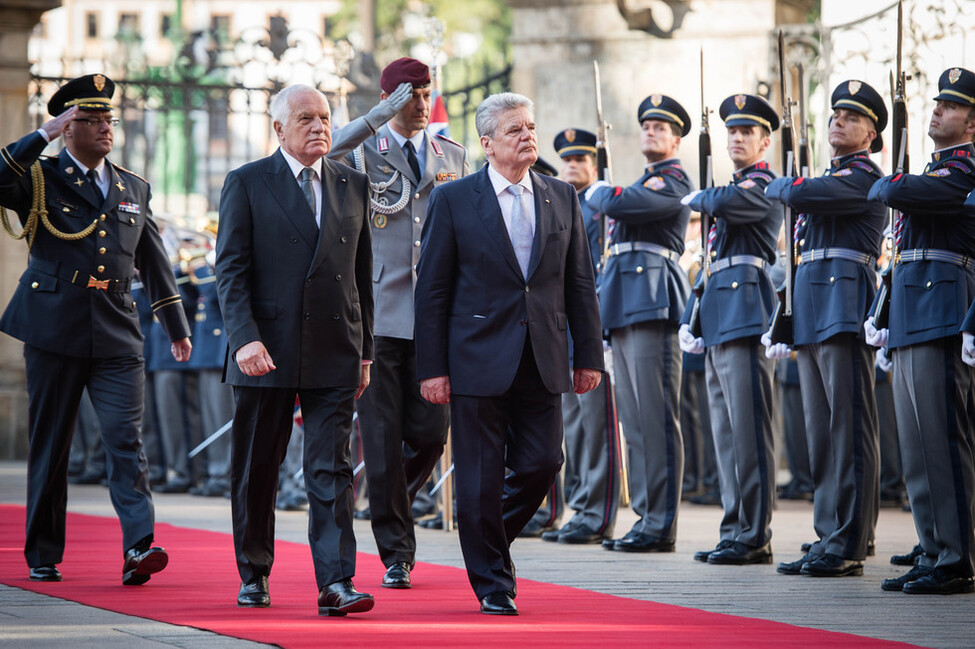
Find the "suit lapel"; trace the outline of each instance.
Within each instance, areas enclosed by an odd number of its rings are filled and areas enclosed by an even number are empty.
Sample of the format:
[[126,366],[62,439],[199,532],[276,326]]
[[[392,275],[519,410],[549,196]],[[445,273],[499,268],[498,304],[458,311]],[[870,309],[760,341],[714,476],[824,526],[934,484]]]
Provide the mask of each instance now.
[[271,157],[271,164],[264,179],[269,189],[269,193],[281,208],[285,216],[298,231],[300,235],[312,250],[316,249],[319,233],[313,215],[290,168],[279,150]]
[[[345,214],[344,209],[348,184],[348,174],[344,171],[346,167],[339,165],[333,165],[328,159],[323,158],[320,172],[322,180],[323,200],[320,231],[315,254],[309,273],[317,267],[327,256],[338,237]],[[362,227],[370,227],[365,222]]]
[[485,165],[478,174],[477,181],[474,186],[476,210],[489,234],[489,238],[497,247],[512,269],[521,278],[522,273],[505,225],[499,203]]
[[83,199],[95,208],[100,209],[103,201],[99,190],[91,185],[82,171],[70,156],[65,147],[59,155],[59,168],[62,173],[66,183],[79,197]]
[[103,212],[117,208],[119,204],[125,186],[114,167],[106,159],[106,165],[109,171],[110,176],[108,193],[101,208]]
[[554,219],[556,215],[551,203],[550,192],[550,186],[539,174],[529,171],[533,186],[535,213],[535,230],[527,277],[531,278],[539,264],[543,245],[549,234],[555,230]]

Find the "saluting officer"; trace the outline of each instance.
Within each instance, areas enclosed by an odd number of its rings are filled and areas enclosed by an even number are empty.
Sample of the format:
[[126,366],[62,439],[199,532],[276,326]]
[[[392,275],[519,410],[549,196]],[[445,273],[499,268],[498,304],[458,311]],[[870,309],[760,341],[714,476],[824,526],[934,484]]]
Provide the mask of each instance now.
[[[612,536],[620,498],[620,474],[619,437],[611,401],[612,387],[604,375],[600,388],[583,394],[565,393],[562,400],[565,454],[563,469],[565,502],[575,513],[561,529],[542,532],[542,540],[571,544],[599,543]],[[597,136],[586,130],[569,128],[555,136],[554,147],[562,162],[560,178],[574,186],[577,192],[588,237],[594,276],[598,276],[603,236],[600,215],[586,201],[586,192],[597,180],[596,148]],[[570,366],[572,362],[572,346],[570,333]]]
[[694,337],[687,323],[681,325],[679,336],[683,351],[705,354],[709,404],[724,514],[720,527],[720,540],[714,550],[697,552],[693,559],[714,564],[771,563],[770,525],[775,487],[775,472],[772,429],[772,361],[766,357],[759,337],[767,330],[777,297],[768,271],[778,255],[776,246],[783,215],[780,203],[764,196],[765,187],[776,177],[763,157],[780,122],[773,108],[763,98],[739,93],[723,100],[718,111],[728,130],[728,151],[736,170],[731,185],[704,189],[687,196],[685,204],[714,218],[708,236],[709,274],[699,309],[703,337]]
[[975,73],[958,67],[945,70],[938,82],[939,91],[928,131],[937,149],[921,175],[898,174],[880,179],[869,193],[903,214],[893,228],[897,247],[890,304],[889,331],[875,329],[872,316],[864,325],[871,342],[888,348],[892,354],[894,403],[906,486],[922,552],[913,568],[900,578],[884,580],[881,588],[915,594],[972,592],[975,563],[975,439],[975,413],[972,409],[973,371],[960,361],[962,338],[966,310],[975,296],[975,218],[962,207],[966,197],[975,186]]
[[[82,391],[87,388],[101,424],[111,498],[122,525],[123,585],[141,585],[168,563],[164,549],[153,546],[154,514],[140,432],[144,403],[143,341],[137,310],[130,291],[137,265],[157,318],[165,325],[174,358],[184,362],[190,355],[189,330],[169,263],[149,207],[150,187],[145,180],[105,159],[112,148],[116,118],[112,118],[114,83],[102,74],[77,77],[60,88],[47,104],[53,120],[0,151],[0,204],[18,212],[30,249],[28,266],[0,322],[1,330],[25,343],[30,433],[25,554],[32,580],[60,581],[65,535],[67,458]],[[57,157],[40,157],[49,141],[63,135],[65,147]]]
[[[887,111],[881,96],[866,83],[854,79],[838,85],[831,98],[833,112],[829,122],[829,140],[833,158],[825,175],[817,178],[779,178],[770,183],[765,194],[785,202],[798,213],[795,243],[802,256],[794,282],[794,333],[814,492],[814,528],[818,538],[799,560],[778,564],[779,573],[830,577],[860,575],[876,523],[879,501],[879,440],[873,352],[863,339],[860,327],[876,292],[876,261],[880,251],[887,209],[878,201],[867,199],[868,190],[882,174],[868,154],[882,150],[881,133],[887,122]],[[776,356],[776,346],[768,350]]]
[[429,67],[416,59],[402,58],[390,63],[380,75],[381,99],[385,101],[393,94],[407,98],[387,123],[375,130],[368,116],[338,129],[329,157],[340,158],[354,149],[345,162],[369,175],[372,190],[370,215],[372,235],[376,357],[371,370],[371,384],[358,403],[372,529],[386,572],[382,585],[389,588],[410,588],[416,545],[411,502],[429,477],[445,446],[448,428],[448,408],[444,405],[432,404],[420,396],[415,364],[413,295],[420,252],[420,234],[425,223],[429,194],[434,188],[468,174],[467,150],[453,140],[426,132],[431,110],[431,79]]
[[691,211],[679,201],[694,188],[678,157],[681,138],[689,133],[691,124],[686,110],[671,97],[655,93],[641,102],[637,115],[641,128],[641,151],[647,162],[645,173],[629,188],[600,186],[587,198],[591,208],[614,220],[606,264],[600,279],[600,311],[603,328],[609,330],[614,357],[619,416],[628,443],[631,503],[639,519],[624,537],[602,543],[605,549],[629,552],[673,552],[683,473],[683,447],[679,419],[679,393],[681,382],[681,356],[676,331],[690,291],[686,274],[677,263],[684,249],[684,237]]

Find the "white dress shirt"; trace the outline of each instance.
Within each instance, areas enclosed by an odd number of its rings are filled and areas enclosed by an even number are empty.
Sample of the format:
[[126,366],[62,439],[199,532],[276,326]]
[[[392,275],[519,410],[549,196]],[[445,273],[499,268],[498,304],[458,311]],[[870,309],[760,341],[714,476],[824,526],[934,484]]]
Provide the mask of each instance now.
[[[315,197],[316,211],[315,216],[316,224],[321,228],[322,200],[322,160],[320,159],[308,167],[313,169],[314,173],[312,182],[313,190]],[[300,190],[301,186],[301,180],[300,175],[305,166],[299,161],[285,151],[282,146],[281,152],[287,162]]]
[[[511,218],[515,196],[506,189],[513,184],[495,170],[493,166],[488,165],[488,175],[500,206],[504,223],[510,238],[511,228]],[[525,188],[523,199],[523,207],[531,225],[531,232],[534,239],[536,227],[535,205],[533,193],[533,186],[529,171],[524,176],[518,184]]]

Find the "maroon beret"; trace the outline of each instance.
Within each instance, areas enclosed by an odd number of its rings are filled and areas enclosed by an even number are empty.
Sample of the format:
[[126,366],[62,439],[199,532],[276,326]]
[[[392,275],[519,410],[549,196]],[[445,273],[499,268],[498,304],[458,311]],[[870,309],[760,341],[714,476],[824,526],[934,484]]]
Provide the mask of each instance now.
[[401,83],[410,82],[414,88],[422,88],[431,85],[430,67],[414,58],[404,57],[394,61],[385,67],[380,77],[380,88],[387,93],[392,93]]

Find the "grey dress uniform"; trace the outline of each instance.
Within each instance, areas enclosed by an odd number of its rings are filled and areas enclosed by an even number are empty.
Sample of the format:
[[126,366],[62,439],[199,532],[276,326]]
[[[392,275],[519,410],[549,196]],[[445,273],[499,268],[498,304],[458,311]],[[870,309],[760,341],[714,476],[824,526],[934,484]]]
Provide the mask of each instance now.
[[774,177],[765,161],[735,171],[732,184],[703,190],[690,201],[690,207],[714,217],[714,239],[708,250],[712,257],[709,276],[700,304],[702,335],[706,348],[706,372],[711,419],[724,515],[720,525],[720,549],[727,547],[729,542],[740,544],[737,554],[767,545],[771,537],[770,525],[775,487],[775,476],[772,431],[772,384],[773,362],[766,357],[759,338],[767,329],[777,299],[768,270],[776,258],[776,243],[783,216],[779,203],[766,197],[763,190]]
[[683,476],[683,447],[679,419],[679,393],[681,382],[681,354],[677,340],[677,326],[690,292],[687,276],[676,263],[684,249],[683,239],[691,211],[679,201],[692,190],[692,183],[676,157],[648,165],[645,174],[630,187],[600,187],[588,199],[593,209],[616,221],[611,235],[610,256],[601,276],[599,291],[602,326],[609,331],[613,350],[619,417],[628,444],[631,506],[639,518],[627,535],[608,548],[625,550],[672,550]]
[[386,568],[400,562],[413,566],[416,545],[411,502],[429,477],[444,448],[449,424],[448,407],[427,402],[420,395],[415,366],[413,298],[422,229],[426,220],[427,202],[433,188],[469,174],[466,149],[452,140],[422,131],[416,139],[422,143],[414,148],[422,177],[417,178],[404,151],[405,139],[385,124],[374,133],[364,118],[359,118],[335,132],[329,158],[339,158],[368,175],[371,185],[370,222],[372,233],[376,357],[371,370],[371,383],[357,404],[363,445],[371,524],[381,558]]
[[146,180],[105,160],[106,194],[87,180],[82,169],[65,148],[57,157],[40,157],[48,141],[36,131],[4,148],[0,157],[0,205],[16,210],[24,223],[34,197],[30,167],[39,161],[43,176],[48,219],[55,228],[65,233],[91,232],[76,240],[64,240],[38,224],[26,269],[0,321],[0,330],[25,343],[30,429],[25,556],[30,567],[61,563],[65,543],[66,481],[68,454],[82,392],[87,388],[102,428],[111,498],[122,527],[123,551],[153,535],[154,514],[140,432],[144,401],[143,339],[136,307],[129,290],[137,266],[155,312],[173,342],[189,336],[189,331],[172,272],[149,206],[150,190]]

